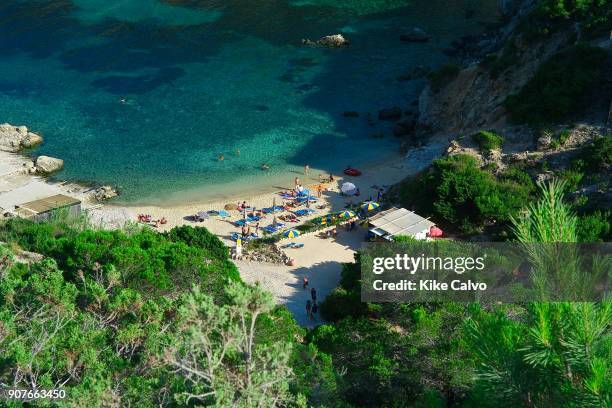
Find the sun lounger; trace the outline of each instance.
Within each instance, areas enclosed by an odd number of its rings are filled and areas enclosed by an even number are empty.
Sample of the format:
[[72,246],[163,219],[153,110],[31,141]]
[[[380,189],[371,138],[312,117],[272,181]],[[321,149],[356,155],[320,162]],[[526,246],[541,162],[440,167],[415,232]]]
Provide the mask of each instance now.
[[227,211],[223,210],[220,210],[218,213],[220,217],[225,218],[230,216],[230,215]]
[[250,223],[250,221],[248,219],[244,220],[245,219],[241,219],[234,222],[235,227],[236,226],[241,227]]
[[249,241],[247,240],[255,239],[259,237],[257,234],[253,233],[250,235],[246,237],[242,237],[241,234],[237,233],[238,232],[233,232],[230,237],[231,240],[233,241],[237,241],[238,238],[240,238],[244,241]]
[[315,212],[314,210],[305,208],[307,209],[302,209],[295,211],[294,212],[295,215],[300,216],[304,216],[309,215]]

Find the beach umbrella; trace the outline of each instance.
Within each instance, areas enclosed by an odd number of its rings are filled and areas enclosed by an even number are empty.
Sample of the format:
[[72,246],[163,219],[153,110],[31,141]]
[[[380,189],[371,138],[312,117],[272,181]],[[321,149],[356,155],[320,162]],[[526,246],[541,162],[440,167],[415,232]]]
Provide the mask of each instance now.
[[347,211],[349,210],[345,211],[344,211],[341,213],[339,215],[340,218],[351,218],[355,216],[355,214],[351,211]]
[[234,203],[229,203],[224,206],[224,209],[229,211],[232,210],[237,210],[237,205]]
[[341,189],[342,193],[346,195],[353,195],[357,192],[357,188],[356,187],[353,183],[347,182],[342,184]]
[[297,230],[293,229],[288,231],[287,231],[283,234],[285,237],[292,238],[298,237],[300,234],[301,233]]
[[378,203],[374,202],[365,202],[365,203],[361,205],[361,208],[366,211],[371,211],[376,209],[380,207],[380,206]]

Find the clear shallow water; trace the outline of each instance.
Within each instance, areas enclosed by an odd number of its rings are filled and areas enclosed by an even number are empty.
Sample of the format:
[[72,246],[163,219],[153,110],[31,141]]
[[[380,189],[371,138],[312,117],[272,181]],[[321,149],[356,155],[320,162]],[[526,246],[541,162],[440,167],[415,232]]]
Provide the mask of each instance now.
[[[45,144],[35,152],[63,158],[67,165],[58,178],[117,184],[122,190],[121,201],[155,203],[209,198],[286,179],[289,183],[306,162],[313,168],[338,171],[347,164],[357,165],[397,150],[398,141],[388,134],[383,140],[370,137],[386,127],[369,127],[364,113],[395,105],[408,108],[422,85],[420,81],[399,82],[394,78],[421,64],[436,66],[447,60],[441,51],[455,38],[481,30],[479,22],[493,18],[496,1],[309,0],[260,1],[138,0],[3,0],[0,5],[0,121],[26,125],[45,136]],[[332,50],[301,46],[301,38],[316,38],[338,32],[343,32],[353,41],[351,48]],[[398,35],[413,26],[421,27],[436,37],[427,44],[400,43]],[[344,110],[357,110],[363,114],[357,120],[341,117]],[[478,12],[472,20],[464,18],[467,8]],[[258,170],[262,162],[272,166],[269,172]],[[225,161],[216,160],[223,153]]]

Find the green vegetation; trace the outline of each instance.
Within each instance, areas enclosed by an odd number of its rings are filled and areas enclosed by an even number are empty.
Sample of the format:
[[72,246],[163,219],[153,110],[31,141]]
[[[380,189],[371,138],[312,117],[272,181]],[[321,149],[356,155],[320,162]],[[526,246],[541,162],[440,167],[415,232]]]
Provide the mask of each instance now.
[[497,176],[480,168],[475,158],[467,155],[458,155],[435,160],[430,169],[400,186],[400,198],[402,205],[408,208],[416,207],[421,214],[435,216],[438,222],[457,226],[463,233],[472,233],[491,223],[502,223],[507,221],[528,202],[534,186],[527,174],[518,169],[512,169]]
[[440,91],[443,87],[449,83],[459,75],[460,69],[457,65],[453,64],[445,64],[438,69],[428,73],[427,77],[429,81],[431,87],[434,92]]
[[612,8],[607,0],[541,0],[536,10],[535,14],[541,21],[547,19],[550,24],[555,24],[571,22],[576,22],[581,23],[586,33],[590,35],[596,35],[605,33],[610,28],[609,24],[612,19]]
[[[0,382],[20,389],[64,387],[69,398],[54,406],[179,406],[199,404],[221,406],[303,406],[306,395],[313,401],[323,401],[333,394],[334,380],[329,359],[312,347],[297,342],[303,333],[286,309],[272,307],[270,295],[257,288],[243,285],[222,243],[205,229],[182,227],[163,234],[146,229],[133,228],[125,231],[100,231],[59,219],[49,224],[13,219],[0,223],[0,240],[9,243],[0,247]],[[44,260],[30,264],[16,263],[13,253],[24,249],[46,255]],[[316,396],[311,396],[314,383],[319,384]]]
[[[359,406],[403,406],[428,407],[454,406],[475,407],[512,407],[523,406],[596,407],[607,406],[612,396],[612,384],[610,380],[612,303],[608,302],[597,303],[533,303],[517,305],[443,304],[366,304],[358,310],[342,307],[361,292],[357,265],[350,265],[346,270],[336,295],[323,302],[323,312],[334,318],[335,324],[320,326],[311,333],[311,341],[331,356],[336,370],[343,370],[344,374],[338,382],[340,394],[346,402]],[[522,242],[577,242],[579,222],[569,206],[561,199],[564,189],[562,181],[541,187],[541,199],[529,208],[525,214],[513,219],[515,238]]]
[[522,88],[518,94],[509,96],[506,102],[506,106],[510,113],[513,120],[520,123],[528,123],[534,125],[550,123],[563,120],[583,110],[586,104],[586,95],[600,82],[607,57],[605,52],[600,48],[578,45],[557,54],[541,65],[533,78]]
[[491,131],[482,130],[472,136],[472,139],[477,143],[482,151],[487,152],[492,150],[499,149],[503,143],[504,137]]
[[591,145],[586,148],[583,154],[582,159],[586,167],[592,171],[595,172],[606,170],[612,165],[612,136],[600,136],[596,138]]

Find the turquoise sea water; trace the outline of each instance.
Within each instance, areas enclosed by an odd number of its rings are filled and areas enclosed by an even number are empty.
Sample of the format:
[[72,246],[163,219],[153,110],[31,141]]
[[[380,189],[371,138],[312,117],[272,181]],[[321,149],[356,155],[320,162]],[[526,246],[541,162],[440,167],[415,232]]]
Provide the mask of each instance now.
[[[58,178],[109,183],[121,187],[121,201],[155,203],[199,199],[232,194],[246,186],[269,185],[283,177],[289,182],[307,162],[312,168],[338,171],[348,164],[357,165],[397,150],[398,142],[382,124],[371,128],[364,114],[397,104],[408,109],[423,85],[421,81],[397,82],[396,77],[421,64],[436,66],[447,60],[442,51],[453,39],[482,30],[481,21],[494,19],[496,1],[398,0],[214,0],[5,0],[0,3],[0,122],[24,124],[44,135],[46,143],[35,152],[63,158],[67,165]],[[348,49],[326,49],[302,46],[299,40],[342,32],[353,42]],[[400,43],[398,36],[412,26],[420,26],[435,37],[427,44]],[[356,110],[363,114],[358,118],[343,118],[344,110]],[[258,169],[262,162],[272,166],[268,173]],[[371,138],[379,130],[387,133],[383,139]],[[466,10],[477,11],[473,18],[466,18]]]

